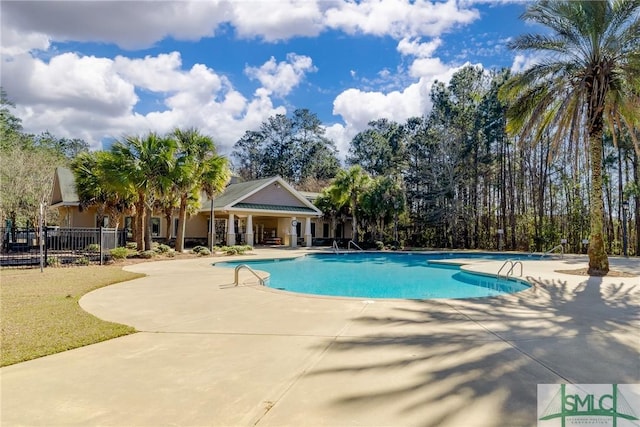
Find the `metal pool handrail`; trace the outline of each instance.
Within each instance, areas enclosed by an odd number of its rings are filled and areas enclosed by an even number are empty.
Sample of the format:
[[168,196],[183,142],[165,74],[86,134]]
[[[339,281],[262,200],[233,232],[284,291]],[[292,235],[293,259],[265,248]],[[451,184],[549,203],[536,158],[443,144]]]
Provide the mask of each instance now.
[[332,247],[333,250],[335,254],[339,253],[339,248],[336,240],[333,240]]
[[353,240],[350,240],[348,243],[348,248],[346,249],[350,250],[352,244],[354,246],[359,250],[362,251],[363,249],[358,246]]
[[559,249],[560,249],[561,254],[561,258],[563,258],[564,254],[564,245],[562,244],[560,244],[547,251],[541,256],[541,260],[545,256]]
[[245,264],[241,264],[237,266],[236,265],[234,272],[234,286],[238,286],[239,284],[239,271],[243,268],[244,268],[251,272],[254,276],[258,278],[260,285],[265,286],[265,280],[257,274],[257,272],[252,269],[252,268]]
[[[521,261],[514,261],[509,259],[505,261],[499,270],[498,269],[497,277],[503,277],[507,278],[513,274],[514,274],[514,270],[517,264],[518,265],[520,266],[520,272],[519,277],[522,277],[523,271],[523,265]],[[508,264],[510,267],[504,276],[500,276],[502,271]]]

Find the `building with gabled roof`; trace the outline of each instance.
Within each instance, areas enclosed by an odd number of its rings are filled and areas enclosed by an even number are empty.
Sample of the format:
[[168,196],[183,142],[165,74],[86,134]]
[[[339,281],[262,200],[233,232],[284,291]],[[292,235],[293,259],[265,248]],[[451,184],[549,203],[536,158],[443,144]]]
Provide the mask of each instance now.
[[[211,199],[202,192],[199,211],[186,221],[185,240],[202,242],[206,241],[211,242],[210,221],[213,217],[215,243],[228,245],[239,244],[247,244],[252,246],[256,244],[296,246],[300,244],[311,247],[313,238],[327,238],[335,236],[334,230],[329,230],[329,225],[323,218],[323,213],[313,205],[310,194],[299,192],[279,176],[269,178],[229,184],[223,193]],[[66,227],[85,227],[108,226],[106,217],[102,225],[97,223],[98,217],[95,208],[81,209],[72,171],[67,168],[58,167],[55,174],[50,207],[58,209],[60,216],[60,225]],[[159,212],[153,212],[151,222],[152,238],[176,237],[178,226],[178,213],[176,208],[169,224]],[[125,228],[132,228],[132,218],[125,215],[120,223]]]

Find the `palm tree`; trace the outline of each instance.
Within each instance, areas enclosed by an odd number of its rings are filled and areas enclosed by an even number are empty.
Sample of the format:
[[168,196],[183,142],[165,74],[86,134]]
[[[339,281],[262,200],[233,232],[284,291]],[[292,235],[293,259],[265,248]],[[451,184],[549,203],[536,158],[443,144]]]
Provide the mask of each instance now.
[[633,115],[638,113],[640,85],[640,0],[544,1],[531,5],[521,17],[525,20],[540,24],[548,28],[551,33],[522,35],[511,43],[511,49],[532,51],[545,55],[542,61],[510,79],[501,90],[501,95],[509,104],[507,130],[513,134],[520,133],[522,137],[533,136],[537,141],[544,135],[554,135],[556,145],[564,138],[587,138],[591,167],[589,274],[600,275],[608,273],[609,265],[604,243],[603,222],[603,180],[602,176],[603,130],[607,120],[620,119],[633,127],[636,122]]
[[203,191],[211,198],[217,193],[223,190],[229,180],[230,174],[226,158],[217,155],[215,145],[211,138],[201,134],[195,129],[182,130],[177,128],[171,135],[177,143],[178,149],[175,163],[171,176],[175,190],[180,197],[178,228],[175,247],[176,251],[182,251],[184,247],[185,227],[189,204],[189,199]]
[[75,177],[76,188],[81,207],[86,208],[90,206],[96,206],[97,210],[97,223],[101,223],[106,215],[109,219],[109,226],[117,228],[121,213],[130,207],[131,199],[128,194],[119,192],[117,190],[110,180],[110,175],[106,173],[104,165],[109,162],[111,153],[103,151],[95,152],[84,152],[75,157],[71,164],[71,167]]
[[135,236],[138,250],[150,250],[152,241],[150,219],[153,205],[162,188],[167,188],[175,150],[175,142],[169,138],[164,138],[154,133],[151,133],[144,137],[132,136],[125,137],[123,141],[116,141],[111,148],[111,155],[105,165],[105,169],[111,177],[110,179],[119,192],[133,194],[135,201]]
[[358,165],[354,165],[348,170],[342,170],[338,172],[329,190],[331,196],[334,202],[339,206],[348,205],[350,209],[352,218],[352,239],[357,242],[357,221],[356,214],[360,195],[364,192],[371,180],[370,176]]

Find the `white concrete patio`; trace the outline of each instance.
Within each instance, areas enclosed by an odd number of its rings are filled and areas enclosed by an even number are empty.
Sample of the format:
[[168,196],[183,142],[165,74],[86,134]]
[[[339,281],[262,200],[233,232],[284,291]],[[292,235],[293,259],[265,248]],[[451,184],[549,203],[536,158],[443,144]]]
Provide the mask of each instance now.
[[[517,294],[474,300],[373,300],[315,297],[287,293],[255,285],[230,287],[234,270],[211,266],[212,258],[139,264],[126,269],[146,273],[147,277],[99,289],[82,298],[81,307],[101,318],[134,326],[140,333],[0,369],[1,426],[35,425],[124,426],[468,426],[536,426],[536,385],[540,383],[640,383],[640,278],[589,278],[553,272],[586,266],[586,258],[574,257],[561,261],[523,261],[524,274],[535,287]],[[612,259],[612,268],[640,274],[639,259]],[[262,249],[247,258],[289,256],[309,251]],[[501,261],[479,261],[468,268],[496,273]]]

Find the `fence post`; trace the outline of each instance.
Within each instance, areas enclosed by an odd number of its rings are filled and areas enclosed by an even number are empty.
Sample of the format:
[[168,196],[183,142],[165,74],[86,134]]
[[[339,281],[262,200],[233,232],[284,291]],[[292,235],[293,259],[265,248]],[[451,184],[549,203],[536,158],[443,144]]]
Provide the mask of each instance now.
[[45,267],[47,266],[48,254],[48,227],[45,226],[44,229],[44,253]]
[[[44,264],[44,258],[43,248],[44,244],[43,240],[44,236],[43,229],[43,225],[44,207],[43,203],[40,203],[39,208],[39,220],[38,218],[39,226],[39,235],[38,233],[39,241],[40,267],[41,273],[43,272]],[[28,230],[27,233],[27,244],[30,245],[30,238]],[[29,253],[29,257],[31,256]],[[29,250],[30,253],[30,249]]]
[[100,242],[99,249],[99,256],[100,258],[99,265],[103,265],[103,242],[104,244],[103,235],[103,228],[104,227],[100,226],[99,231],[99,244]]

